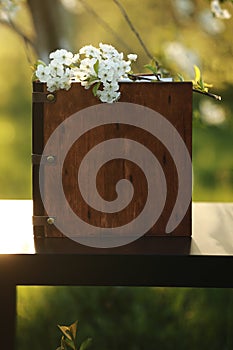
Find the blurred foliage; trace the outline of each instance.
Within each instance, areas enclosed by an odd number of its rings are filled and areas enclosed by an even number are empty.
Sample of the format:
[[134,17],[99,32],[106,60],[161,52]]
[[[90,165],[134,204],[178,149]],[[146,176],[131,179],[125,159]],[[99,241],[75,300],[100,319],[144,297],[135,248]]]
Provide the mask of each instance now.
[[[60,336],[56,324],[70,324],[78,319],[80,323],[79,332],[80,343],[88,337],[93,338],[92,349],[126,349],[130,350],[155,349],[198,349],[229,350],[233,348],[233,295],[231,289],[202,289],[95,287],[18,287],[17,344],[16,350],[36,349],[51,350],[60,345]],[[194,95],[193,102],[194,109],[193,134],[194,193],[194,200],[211,201],[233,201],[233,159],[232,155],[233,123],[232,115],[233,105],[232,93],[233,89],[232,57],[233,51],[232,31],[233,19],[226,21],[216,21],[209,11],[209,1],[205,0],[156,0],[145,0],[141,2],[133,0],[121,0],[149,50],[168,71],[181,73],[186,79],[194,79],[190,69],[195,63],[200,67],[205,81],[212,82],[215,92],[223,96],[223,102],[210,102],[222,109],[223,117],[208,115],[202,104],[208,97]],[[31,75],[30,64],[37,59],[32,50],[28,51],[20,37],[7,25],[0,23],[0,32],[0,198],[31,198]],[[70,14],[67,25],[73,34],[73,42],[69,45],[77,50],[85,44],[97,45],[100,41],[113,44],[119,51],[138,53],[139,59],[135,71],[142,72],[149,60],[114,3],[108,0],[62,0]],[[22,8],[14,19],[23,31],[33,39],[35,35],[31,17],[25,0]],[[223,5],[233,14],[233,7],[227,4]],[[184,53],[185,61],[176,54],[180,52]],[[184,2],[186,10],[178,5]],[[59,0],[54,0],[55,7]]]
[[[233,85],[232,60],[233,48],[232,33],[233,19],[223,21],[215,19],[211,14],[209,8],[209,1],[205,0],[193,1],[174,0],[163,1],[146,0],[140,3],[133,0],[122,0],[122,3],[147,47],[163,66],[173,73],[180,73],[187,79],[194,79],[192,64],[197,64],[201,69],[205,81],[211,82],[214,86],[213,91],[223,96],[223,101],[216,104],[221,106],[224,117],[220,123],[216,118],[213,123],[210,117],[205,117],[200,105],[207,97],[194,95],[193,161],[194,167],[194,190],[193,199],[205,201],[232,201],[233,195],[233,168],[232,145],[233,133],[232,110],[233,105],[232,92]],[[27,50],[23,40],[7,25],[0,23],[0,92],[1,96],[0,103],[0,198],[31,198],[31,79],[31,75],[29,57],[33,62],[36,58],[32,50]],[[133,52],[138,53],[139,59],[134,71],[143,72],[145,64],[149,63],[149,59],[113,1],[103,0],[97,2],[92,0],[61,0],[70,14],[67,18],[67,25],[73,33],[71,47],[77,50],[82,46],[90,43],[96,46],[100,41],[113,44],[116,48],[126,53]],[[32,18],[27,7],[27,2],[23,1],[22,9],[16,13],[14,20],[24,33],[33,40],[35,34]],[[233,14],[233,6],[227,3],[223,5]],[[184,55],[176,56],[183,51]]]
[[1,96],[0,105],[0,198],[26,198],[30,197],[31,185],[30,164],[31,142],[31,91],[30,72],[24,50],[21,41],[7,28],[0,27],[0,36],[1,40],[0,53],[0,92]]
[[183,350],[209,349],[216,350],[222,349],[229,350],[233,349],[233,291],[229,289],[202,289],[180,288],[127,287],[26,287],[22,286],[17,288],[18,313],[17,318],[17,343],[16,350],[32,349],[37,350],[55,350],[60,342],[60,334],[55,324],[71,324],[74,320],[79,319],[78,338],[80,343],[87,338],[92,337],[91,349],[106,350],[110,349],[114,350],[123,349],[131,350],[154,349],[172,350],[176,349]]

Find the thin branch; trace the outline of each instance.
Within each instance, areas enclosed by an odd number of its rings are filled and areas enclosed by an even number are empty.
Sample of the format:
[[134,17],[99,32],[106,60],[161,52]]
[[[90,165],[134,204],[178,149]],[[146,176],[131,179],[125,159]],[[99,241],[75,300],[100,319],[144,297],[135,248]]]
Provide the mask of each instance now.
[[21,29],[17,26],[16,25],[11,19],[12,18],[8,17],[7,20],[3,20],[1,19],[0,21],[1,23],[6,25],[15,31],[16,33],[17,34],[28,44],[34,48],[34,44],[32,40],[23,33]]
[[[222,100],[221,96],[205,91],[200,90],[193,88],[192,90],[197,93],[202,94],[215,99],[216,100],[220,101]],[[128,74],[128,77],[134,81],[141,80],[146,80],[151,82],[155,82],[155,80],[151,80],[151,79],[141,75],[137,74]],[[157,82],[162,82],[156,75],[154,76],[157,78]]]
[[33,63],[30,57],[30,53],[29,48],[31,47],[36,53],[36,49],[34,44],[32,40],[24,34],[20,28],[9,18],[9,24],[12,29],[21,37],[24,42],[25,48],[25,52],[27,60],[30,65],[33,65]]
[[204,91],[193,88],[193,91],[197,93],[198,93],[214,98],[216,100],[220,101],[222,100],[221,96],[214,94],[213,94],[209,92]]
[[[122,5],[118,0],[113,0],[113,2],[117,5],[126,21],[130,28],[137,38],[139,42],[146,54],[149,58],[151,60],[155,60],[153,56],[147,48],[141,37],[138,32],[135,28],[127,13],[125,9]],[[156,60],[155,63],[158,68],[159,66],[159,64]]]
[[131,50],[131,49],[128,45],[111,27],[103,18],[99,16],[97,12],[95,12],[91,6],[84,0],[79,0],[79,1],[86,10],[88,12],[89,12],[104,29],[109,32],[116,38],[118,42],[130,52]]
[[23,33],[21,29],[17,26],[16,25],[9,16],[7,16],[7,20],[0,19],[0,23],[5,25],[7,26],[11,29],[18,35],[19,35],[24,42],[25,46],[25,51],[27,59],[30,65],[32,65],[32,62],[29,55],[29,47],[32,47],[35,51],[35,47],[33,41]]
[[[153,82],[153,80],[144,76],[143,76],[139,74],[128,74],[128,77],[132,80],[134,81],[139,80],[144,80],[148,81]],[[154,74],[154,75],[157,80],[157,81],[161,81],[160,76],[159,74]]]

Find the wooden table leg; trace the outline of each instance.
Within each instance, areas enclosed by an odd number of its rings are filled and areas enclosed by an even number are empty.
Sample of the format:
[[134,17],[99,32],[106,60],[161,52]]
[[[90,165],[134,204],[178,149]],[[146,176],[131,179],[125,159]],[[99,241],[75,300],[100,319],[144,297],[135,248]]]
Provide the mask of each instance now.
[[[0,288],[0,330],[1,348],[4,349],[15,350],[15,341],[16,319],[16,286],[13,284],[8,284],[4,281],[2,281]],[[4,280],[3,275],[2,278]]]

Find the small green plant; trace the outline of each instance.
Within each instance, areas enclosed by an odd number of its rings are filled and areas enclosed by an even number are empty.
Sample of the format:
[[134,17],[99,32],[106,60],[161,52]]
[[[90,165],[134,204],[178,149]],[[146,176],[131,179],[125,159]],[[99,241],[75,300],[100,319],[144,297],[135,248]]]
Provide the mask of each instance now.
[[197,92],[202,93],[211,97],[212,97],[217,100],[221,100],[221,96],[216,95],[209,92],[209,88],[212,87],[212,84],[207,84],[209,83],[204,82],[200,69],[195,65],[194,64],[195,77],[193,81],[192,80],[193,87],[193,91]]
[[75,321],[74,323],[69,326],[64,326],[58,325],[58,327],[62,333],[61,342],[60,346],[55,350],[67,350],[71,349],[76,350],[86,350],[90,345],[92,341],[92,339],[91,338],[87,338],[86,340],[82,342],[80,346],[78,348],[77,341],[77,337],[78,329],[77,331],[78,325],[78,321]]
[[202,75],[200,69],[195,64],[194,66],[195,74],[195,78],[193,82],[193,86],[194,88],[199,90],[203,92],[208,92],[208,89],[213,86],[211,85],[213,84],[208,84],[203,81]]

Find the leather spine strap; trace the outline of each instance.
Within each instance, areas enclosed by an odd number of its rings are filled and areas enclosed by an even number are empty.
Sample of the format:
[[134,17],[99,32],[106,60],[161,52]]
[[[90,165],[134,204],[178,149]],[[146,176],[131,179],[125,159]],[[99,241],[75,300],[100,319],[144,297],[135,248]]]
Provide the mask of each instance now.
[[55,217],[43,216],[33,216],[32,218],[33,226],[42,226],[53,225],[55,222]]
[[32,95],[32,102],[35,103],[44,103],[44,102],[48,103],[52,103],[56,102],[56,94],[54,93],[35,92],[33,92]]
[[52,165],[56,164],[56,157],[52,155],[44,156],[43,156],[39,154],[32,154],[32,164],[35,165],[44,164],[48,165]]

